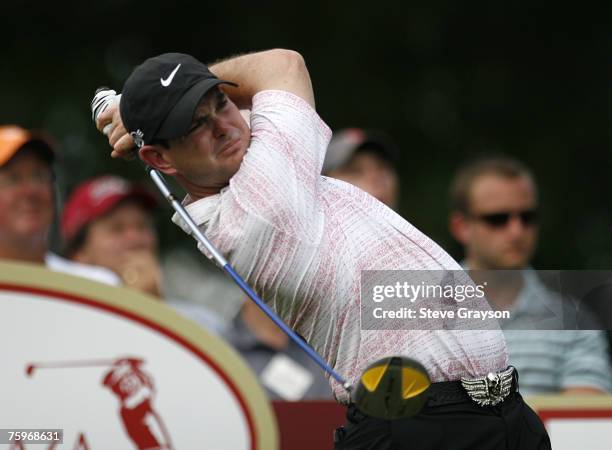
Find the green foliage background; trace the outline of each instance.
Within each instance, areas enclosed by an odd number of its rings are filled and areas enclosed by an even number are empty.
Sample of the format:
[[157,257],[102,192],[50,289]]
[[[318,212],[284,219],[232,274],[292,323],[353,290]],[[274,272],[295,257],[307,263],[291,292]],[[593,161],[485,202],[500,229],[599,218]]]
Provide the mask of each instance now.
[[[136,179],[145,179],[139,165],[110,160],[107,145],[91,124],[89,105],[94,89],[102,84],[120,89],[131,69],[147,57],[166,51],[188,52],[206,62],[235,54],[273,47],[293,48],[305,56],[315,88],[319,113],[333,129],[348,126],[380,128],[392,135],[403,149],[400,166],[403,184],[400,213],[458,257],[460,252],[446,230],[448,181],[459,164],[472,155],[500,151],[518,157],[532,167],[539,180],[542,208],[542,240],[534,265],[540,268],[612,268],[612,220],[610,170],[612,163],[610,122],[612,33],[608,9],[583,3],[456,2],[441,0],[403,2],[319,1],[300,3],[273,0],[220,2],[115,0],[108,2],[22,2],[2,5],[0,84],[0,122],[45,129],[55,137],[61,150],[60,188],[63,193],[86,177],[110,171]],[[192,245],[167,219],[170,210],[164,210],[160,219],[163,246]]]

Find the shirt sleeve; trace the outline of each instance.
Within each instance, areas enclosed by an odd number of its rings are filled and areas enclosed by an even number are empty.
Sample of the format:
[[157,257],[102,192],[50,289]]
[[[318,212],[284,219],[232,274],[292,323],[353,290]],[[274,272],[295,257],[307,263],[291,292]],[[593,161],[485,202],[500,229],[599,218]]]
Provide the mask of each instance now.
[[561,369],[561,378],[560,383],[562,388],[583,387],[590,387],[600,389],[607,392],[610,391],[610,383],[612,379],[606,339],[602,332],[594,330],[582,330],[578,331],[571,331],[574,335],[574,339],[568,343],[564,360]]
[[303,239],[315,239],[323,219],[317,203],[321,180],[321,169],[331,135],[331,131],[309,104],[300,97],[285,91],[263,91],[254,96],[251,117],[251,144],[239,170],[230,182],[230,190],[236,201],[250,214],[255,215],[277,229]]

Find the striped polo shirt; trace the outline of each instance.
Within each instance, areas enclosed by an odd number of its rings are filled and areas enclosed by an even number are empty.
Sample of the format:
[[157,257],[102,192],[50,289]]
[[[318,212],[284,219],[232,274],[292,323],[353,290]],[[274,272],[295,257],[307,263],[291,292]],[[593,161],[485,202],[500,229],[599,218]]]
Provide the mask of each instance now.
[[588,387],[609,391],[611,387],[612,378],[607,349],[607,341],[603,332],[595,330],[555,329],[550,328],[562,328],[563,310],[563,301],[560,296],[546,287],[539,279],[534,269],[524,269],[524,285],[511,311],[511,318],[502,324],[509,355],[509,364],[518,368],[520,391],[526,395],[551,393],[574,387]]
[[[363,270],[460,270],[460,266],[438,245],[385,205],[363,191],[345,182],[321,176],[321,170],[331,132],[312,107],[303,99],[285,91],[263,91],[254,96],[251,117],[251,143],[239,169],[221,193],[194,201],[186,197],[187,210],[202,230],[234,267],[271,307],[340,373],[350,382],[354,382],[368,365],[380,358],[396,355],[412,357],[424,365],[433,381],[456,380],[463,376],[476,377],[505,368],[508,362],[502,330],[363,330],[360,317],[360,281]],[[341,403],[349,400],[344,390],[332,379],[332,389]],[[173,219],[186,228],[177,216]]]

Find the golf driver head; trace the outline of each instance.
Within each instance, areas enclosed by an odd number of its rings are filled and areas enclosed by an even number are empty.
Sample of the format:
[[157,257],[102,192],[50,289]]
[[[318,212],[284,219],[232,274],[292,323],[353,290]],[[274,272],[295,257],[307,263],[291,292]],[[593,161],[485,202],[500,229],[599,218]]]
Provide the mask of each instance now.
[[409,358],[401,357],[387,357],[373,363],[364,371],[352,393],[352,400],[359,410],[369,416],[389,420],[411,417],[417,414],[427,401],[427,392],[431,384],[427,370],[418,362]]

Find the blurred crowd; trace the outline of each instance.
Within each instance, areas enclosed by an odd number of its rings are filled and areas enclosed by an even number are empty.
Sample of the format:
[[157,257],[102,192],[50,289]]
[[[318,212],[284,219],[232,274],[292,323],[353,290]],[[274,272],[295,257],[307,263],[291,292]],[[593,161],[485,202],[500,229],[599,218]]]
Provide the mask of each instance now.
[[[224,339],[238,351],[258,375],[270,398],[288,400],[332,398],[329,384],[318,367],[224,276],[205,269],[199,257],[175,249],[160,256],[154,218],[160,204],[155,193],[116,175],[104,174],[83,181],[66,197],[60,213],[55,175],[60,151],[46,135],[14,125],[0,126],[0,258],[45,265],[48,269],[88,278],[99,282],[142,291]],[[578,310],[582,316],[604,321],[591,329],[565,329],[557,324],[535,327],[534,321],[548,320],[550,311],[563,310],[566,299],[541,280],[531,262],[537,246],[540,205],[536,175],[522,163],[508,156],[488,155],[466,162],[449,182],[449,232],[463,248],[463,266],[477,279],[482,270],[505,272],[489,286],[488,298],[493,308],[512,310],[512,319],[502,324],[508,347],[510,364],[518,368],[522,392],[527,395],[544,393],[599,394],[608,392],[612,387],[609,333],[605,331],[610,314],[606,300],[612,289],[604,283],[590,301],[580,304],[593,307],[594,311]],[[394,209],[398,206],[401,177],[396,168],[401,152],[391,137],[380,131],[351,128],[336,131],[328,148],[322,174],[353,184]],[[49,243],[54,223],[59,226],[62,248],[52,253]],[[289,385],[278,381],[289,376],[294,382]],[[569,239],[561,245],[573,245]]]

